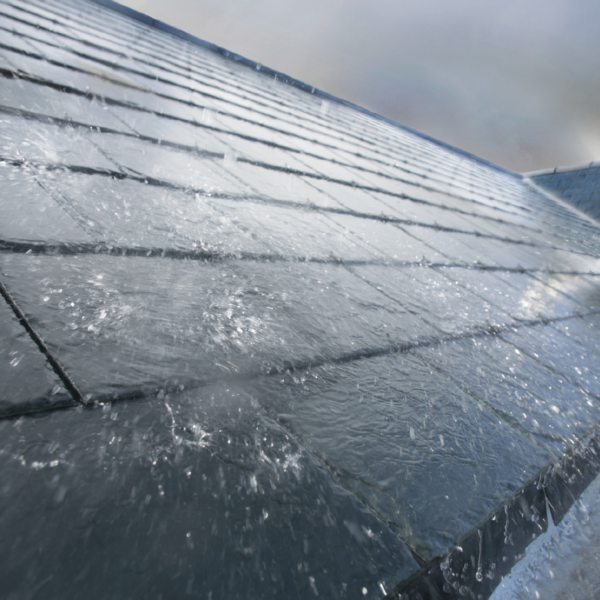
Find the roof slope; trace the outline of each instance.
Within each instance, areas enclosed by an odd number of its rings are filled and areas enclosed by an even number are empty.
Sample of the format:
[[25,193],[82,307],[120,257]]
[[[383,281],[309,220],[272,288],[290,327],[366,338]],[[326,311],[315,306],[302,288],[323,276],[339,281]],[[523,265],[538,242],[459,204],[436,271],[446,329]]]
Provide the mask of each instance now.
[[600,221],[600,163],[593,163],[586,165],[557,168],[546,171],[539,171],[528,175],[534,183],[555,194],[595,219]]
[[4,588],[10,594],[35,598],[127,597],[302,598],[312,597],[377,598],[393,590],[418,589],[452,597],[466,590],[485,598],[534,536],[547,528],[546,498],[557,520],[595,473],[593,432],[600,418],[600,291],[600,228],[514,175],[343,103],[282,81],[273,74],[98,4],[71,0],[1,0],[0,5],[0,324],[0,461],[3,474],[0,517]]

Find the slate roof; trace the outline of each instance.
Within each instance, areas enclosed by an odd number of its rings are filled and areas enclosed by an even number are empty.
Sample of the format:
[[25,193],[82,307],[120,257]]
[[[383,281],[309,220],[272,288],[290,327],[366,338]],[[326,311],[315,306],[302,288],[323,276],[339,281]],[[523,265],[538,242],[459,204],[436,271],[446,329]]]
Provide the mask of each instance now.
[[600,163],[590,163],[590,164],[568,167],[560,167],[549,170],[533,172],[526,175],[536,184],[565,200],[595,219],[600,221]]
[[557,521],[597,471],[595,429],[600,419],[600,228],[508,172],[112,3],[65,0],[1,0],[0,5],[0,397],[0,547],[2,588],[9,598],[107,597],[298,598],[460,597],[487,597],[529,542],[547,528],[546,500]]

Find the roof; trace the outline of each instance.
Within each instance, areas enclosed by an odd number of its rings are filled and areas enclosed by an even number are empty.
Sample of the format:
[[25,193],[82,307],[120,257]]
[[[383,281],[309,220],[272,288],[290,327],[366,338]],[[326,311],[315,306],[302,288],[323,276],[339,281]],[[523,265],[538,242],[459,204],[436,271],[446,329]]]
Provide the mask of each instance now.
[[526,174],[533,182],[571,204],[596,220],[600,219],[600,162],[568,167],[562,167]]
[[10,594],[35,598],[125,597],[290,598],[374,598],[414,591],[425,597],[488,596],[530,541],[548,528],[547,501],[557,522],[598,471],[596,427],[600,418],[599,331],[600,228],[572,209],[511,173],[268,71],[115,6],[75,0],[11,0],[0,3],[0,302],[0,461],[3,474],[0,516],[3,587]]

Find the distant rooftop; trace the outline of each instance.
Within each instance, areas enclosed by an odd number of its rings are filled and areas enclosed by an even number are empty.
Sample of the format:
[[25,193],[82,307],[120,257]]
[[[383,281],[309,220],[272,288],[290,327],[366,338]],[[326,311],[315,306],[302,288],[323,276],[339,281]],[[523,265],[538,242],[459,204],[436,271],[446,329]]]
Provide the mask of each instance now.
[[593,162],[574,166],[561,167],[528,173],[524,175],[538,185],[558,196],[595,219],[600,221],[600,162]]

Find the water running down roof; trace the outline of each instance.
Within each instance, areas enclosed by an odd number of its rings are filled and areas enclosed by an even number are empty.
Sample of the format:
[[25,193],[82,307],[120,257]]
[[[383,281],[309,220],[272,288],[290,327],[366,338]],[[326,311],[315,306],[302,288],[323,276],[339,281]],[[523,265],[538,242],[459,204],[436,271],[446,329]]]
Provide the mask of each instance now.
[[596,427],[600,418],[600,287],[600,228],[511,173],[274,74],[113,6],[73,0],[0,1],[0,302],[0,460],[4,474],[0,499],[2,578],[7,594],[36,598],[125,597],[280,598],[380,598],[386,594],[431,597],[487,597],[533,537],[547,528],[546,500],[556,521],[595,475]]

